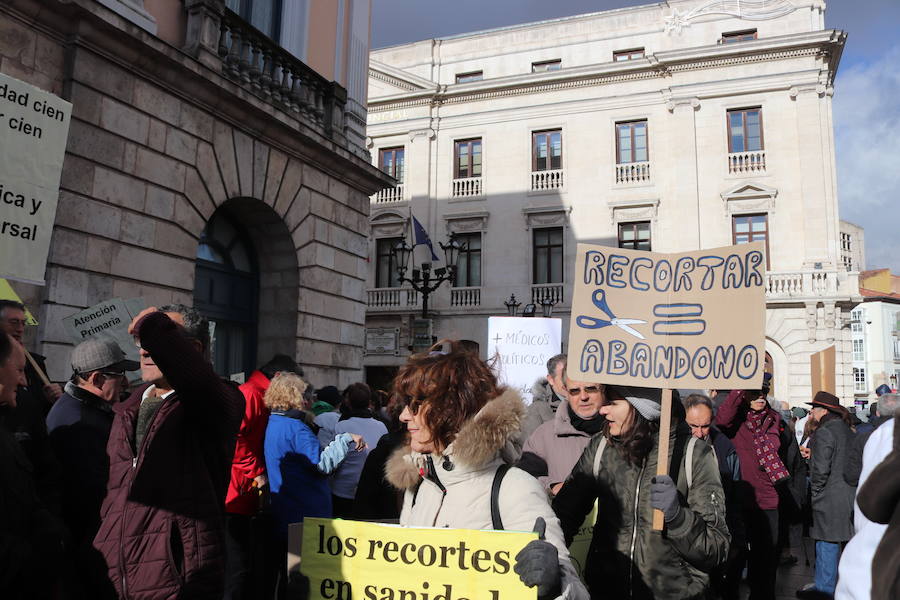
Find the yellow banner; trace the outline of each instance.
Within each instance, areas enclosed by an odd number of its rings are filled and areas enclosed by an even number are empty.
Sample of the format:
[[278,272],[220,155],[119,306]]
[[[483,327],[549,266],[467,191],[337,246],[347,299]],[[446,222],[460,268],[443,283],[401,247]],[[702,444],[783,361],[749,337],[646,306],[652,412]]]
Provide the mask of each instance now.
[[[5,300],[11,300],[22,303],[21,299],[13,289],[8,281],[4,278],[0,278],[0,299]],[[25,310],[27,325],[38,325],[38,322],[31,312],[26,308]]]
[[536,588],[527,588],[513,570],[516,554],[537,534],[522,532],[411,528],[353,521],[308,518],[304,521],[301,572],[310,579],[310,599],[317,600],[533,600],[537,597]]

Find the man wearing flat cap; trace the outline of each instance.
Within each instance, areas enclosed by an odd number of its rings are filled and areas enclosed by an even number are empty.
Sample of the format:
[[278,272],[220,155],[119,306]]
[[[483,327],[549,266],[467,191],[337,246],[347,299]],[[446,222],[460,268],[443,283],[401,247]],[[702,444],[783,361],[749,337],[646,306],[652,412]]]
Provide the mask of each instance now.
[[72,535],[72,561],[73,571],[68,578],[71,586],[78,581],[80,594],[73,597],[104,597],[96,584],[105,574],[105,569],[97,569],[88,562],[95,553],[90,545],[99,526],[101,504],[106,491],[109,464],[106,448],[113,420],[112,405],[118,402],[121,394],[127,386],[126,372],[137,370],[140,363],[127,359],[120,347],[112,339],[92,338],[75,347],[71,356],[72,375],[63,392],[46,417],[51,446],[62,468],[62,516]]
[[811,403],[810,417],[819,422],[811,442],[810,473],[813,519],[810,535],[816,542],[815,583],[797,592],[799,597],[816,598],[823,594],[834,596],[837,580],[837,570],[842,545],[853,536],[852,516],[855,489],[844,480],[843,474],[853,434],[849,424],[849,412],[833,394],[819,390]]

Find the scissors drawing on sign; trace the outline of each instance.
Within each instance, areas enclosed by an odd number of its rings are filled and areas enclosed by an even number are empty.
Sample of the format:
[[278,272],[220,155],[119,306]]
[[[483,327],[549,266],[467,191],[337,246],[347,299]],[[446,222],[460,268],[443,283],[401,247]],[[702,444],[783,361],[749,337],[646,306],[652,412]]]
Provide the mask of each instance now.
[[645,336],[630,326],[634,324],[645,324],[646,320],[617,318],[608,306],[605,295],[605,289],[596,289],[592,295],[592,301],[594,305],[608,317],[608,320],[598,319],[598,318],[581,315],[576,318],[576,324],[580,327],[587,329],[597,329],[609,326],[615,326],[639,339],[645,339]]

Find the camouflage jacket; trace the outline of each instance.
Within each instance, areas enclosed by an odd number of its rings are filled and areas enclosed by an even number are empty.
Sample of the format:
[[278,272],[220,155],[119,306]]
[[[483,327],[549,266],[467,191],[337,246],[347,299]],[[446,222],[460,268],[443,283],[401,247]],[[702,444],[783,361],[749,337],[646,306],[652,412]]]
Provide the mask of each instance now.
[[[594,474],[594,459],[603,435],[595,435],[552,505],[560,521],[568,544],[598,499],[598,515],[586,563],[585,578],[593,597],[618,598],[637,600],[678,598],[682,599],[705,598],[709,582],[708,572],[726,560],[730,539],[725,521],[724,496],[716,459],[709,444],[698,440],[692,452],[692,484],[688,486],[685,471],[685,447],[691,433],[683,426],[671,431],[670,462],[677,463],[679,468],[670,470],[677,482],[682,509],[680,515],[661,532],[652,531],[653,511],[650,502],[650,483],[657,470],[658,433],[654,433],[654,446],[642,465],[634,465],[625,460],[613,440],[607,443],[596,478]],[[672,458],[674,451],[680,458]]]

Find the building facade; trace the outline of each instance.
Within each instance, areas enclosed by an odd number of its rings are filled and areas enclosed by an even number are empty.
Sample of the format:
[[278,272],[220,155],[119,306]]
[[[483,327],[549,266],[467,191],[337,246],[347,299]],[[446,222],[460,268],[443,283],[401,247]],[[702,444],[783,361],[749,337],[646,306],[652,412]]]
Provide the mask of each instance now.
[[47,355],[50,378],[59,381],[68,378],[71,344],[60,319],[109,298],[142,298],[149,306],[178,302],[196,305],[215,322],[215,364],[222,375],[245,373],[278,352],[294,356],[305,366],[314,385],[345,385],[361,378],[369,197],[391,180],[371,164],[364,139],[370,0],[227,0],[79,0],[63,1],[13,0],[0,5],[0,71],[61,96],[74,104],[45,286],[15,285],[40,322],[39,330],[29,333],[32,348]]
[[[422,298],[395,280],[389,250],[412,213],[425,227],[436,244],[455,232],[467,244],[456,281],[437,290],[430,298],[434,336],[469,339],[485,346],[487,316],[508,314],[504,302],[513,294],[524,303],[555,303],[552,310],[568,331],[575,245],[584,242],[664,252],[686,251],[763,240],[768,248],[766,348],[775,374],[775,397],[796,404],[810,400],[810,353],[836,345],[839,396],[849,404],[853,398],[848,311],[858,298],[857,276],[842,260],[836,183],[831,100],[845,33],[825,29],[823,0],[742,4],[692,0],[671,1],[376,49],[370,54],[368,140],[373,162],[396,178],[399,184],[372,197],[366,328],[373,334],[364,360],[372,382],[384,380],[405,357]],[[382,343],[393,334],[399,342]]]
[[859,283],[863,302],[851,311],[851,326],[854,390],[857,403],[862,404],[875,400],[875,389],[884,384],[896,390],[900,381],[900,276],[892,275],[889,269],[880,269],[859,273]]

